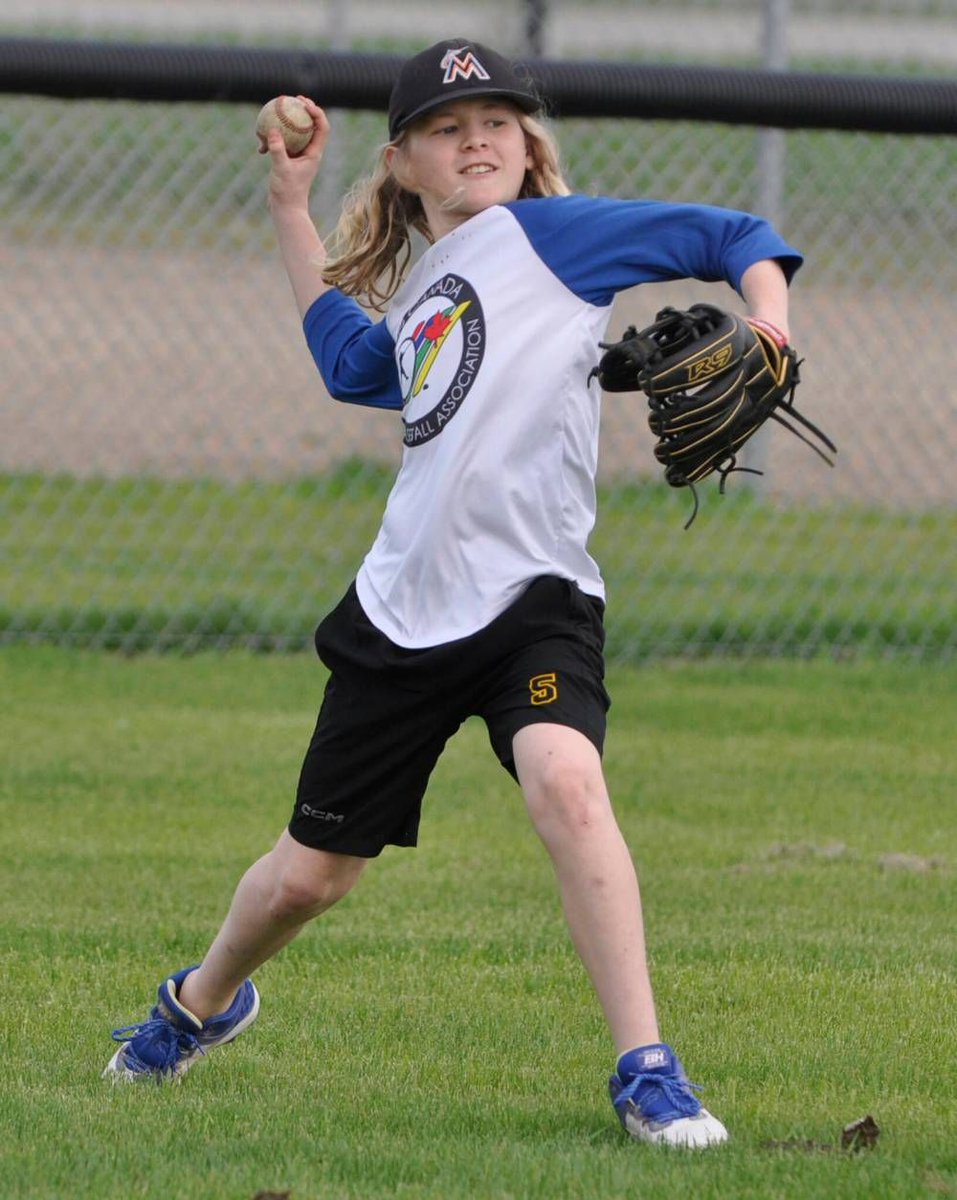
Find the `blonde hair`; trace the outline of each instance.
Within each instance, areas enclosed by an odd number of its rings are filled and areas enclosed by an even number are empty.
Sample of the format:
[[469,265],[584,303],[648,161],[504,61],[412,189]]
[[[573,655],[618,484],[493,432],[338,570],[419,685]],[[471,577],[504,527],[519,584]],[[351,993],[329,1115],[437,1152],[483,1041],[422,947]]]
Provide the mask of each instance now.
[[[331,238],[333,253],[323,268],[323,281],[362,301],[373,310],[383,311],[402,283],[413,253],[412,235],[415,231],[431,242],[432,238],[419,197],[402,187],[388,164],[386,153],[388,146],[382,146],[374,172],[356,184],[346,196],[338,224]],[[518,120],[524,132],[532,166],[527,170],[518,199],[566,195],[571,192],[562,175],[557,144],[550,130],[538,119],[517,110]],[[401,146],[408,135],[404,130],[390,146]]]

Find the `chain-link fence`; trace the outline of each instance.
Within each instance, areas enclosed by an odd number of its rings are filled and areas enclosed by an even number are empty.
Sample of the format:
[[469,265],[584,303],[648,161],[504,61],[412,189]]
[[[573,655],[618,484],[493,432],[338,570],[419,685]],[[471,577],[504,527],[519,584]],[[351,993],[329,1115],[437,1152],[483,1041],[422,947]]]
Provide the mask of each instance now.
[[[6,348],[0,404],[1,637],[106,646],[305,645],[316,620],[348,583],[373,535],[402,443],[396,416],[329,402],[306,350],[264,206],[266,169],[251,132],[255,111],[244,106],[60,101],[6,96],[0,126],[0,267]],[[783,430],[762,437],[763,477],[731,476],[726,497],[706,487],[699,520],[684,533],[688,496],[659,485],[646,423],[635,397],[608,397],[603,422],[602,506],[593,546],[608,578],[610,650],[621,656],[712,651],[795,652],[871,650],[945,656],[957,650],[957,396],[951,370],[957,272],[957,139],[800,131],[773,135],[781,152],[769,154],[767,133],[712,124],[569,120],[555,124],[570,181],[577,190],[765,209],[808,258],[793,289],[793,339],[805,359],[799,405],[839,443],[838,467],[831,471]],[[761,8],[755,3],[694,6],[691,18],[661,4],[548,6],[548,52],[597,53],[576,31],[584,13],[608,57],[641,59],[652,54],[643,32],[662,21],[678,62],[703,49],[694,21],[726,20],[732,10],[756,35],[743,58],[760,62]],[[404,30],[418,30],[406,5],[271,4],[273,43],[293,45],[294,9],[324,23],[329,44],[417,48],[424,38],[373,22],[387,12],[404,14]],[[145,38],[222,37],[226,26],[262,7],[242,4],[71,4],[48,28],[59,37],[82,10],[93,16],[80,35],[104,38],[122,13],[163,10],[168,26],[144,28]],[[333,112],[334,137],[313,202],[318,226],[331,228],[344,187],[368,167],[385,131],[381,114]],[[947,4],[874,0],[857,22],[908,27],[907,46],[927,46],[925,63],[908,49],[906,70],[940,74]],[[426,40],[460,32],[521,51],[520,6],[490,4],[454,14]],[[738,303],[726,287],[647,285],[619,298],[611,329],[648,321],[660,306],[703,298]],[[828,17],[807,0],[794,6],[789,29],[817,30],[818,52],[800,52],[828,70]],[[0,33],[35,33],[43,3],[32,3],[33,24],[0,7]],[[904,69],[893,38],[862,70]],[[236,38],[252,42],[266,37],[239,22]],[[210,19],[200,32],[185,19],[202,12]]]

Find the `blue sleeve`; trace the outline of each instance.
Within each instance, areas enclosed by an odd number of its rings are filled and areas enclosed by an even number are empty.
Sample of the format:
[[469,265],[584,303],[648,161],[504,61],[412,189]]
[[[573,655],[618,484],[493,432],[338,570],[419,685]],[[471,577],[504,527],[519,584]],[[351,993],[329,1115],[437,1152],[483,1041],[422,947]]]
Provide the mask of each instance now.
[[353,299],[334,289],[323,294],[310,306],[302,322],[307,343],[329,393],[337,400],[374,407],[399,410],[403,406],[394,357],[394,343],[384,320],[375,324]]
[[599,305],[610,305],[616,293],[638,284],[693,278],[706,282],[725,281],[740,292],[741,277],[752,264],[765,259],[777,259],[789,281],[803,260],[801,254],[786,243],[766,221],[751,214],[712,206],[651,201],[631,201],[582,196],[567,196],[516,201],[506,206],[516,218],[539,257],[568,288],[584,300]]

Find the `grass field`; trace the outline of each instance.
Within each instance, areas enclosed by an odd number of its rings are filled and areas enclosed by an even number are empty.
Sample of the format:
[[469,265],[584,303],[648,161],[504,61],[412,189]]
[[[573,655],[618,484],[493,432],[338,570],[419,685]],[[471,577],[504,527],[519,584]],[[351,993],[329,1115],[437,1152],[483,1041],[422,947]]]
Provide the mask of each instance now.
[[[112,1088],[98,1077],[112,1047],[109,1030],[143,1016],[161,974],[201,955],[240,872],[282,827],[324,676],[309,656],[122,657],[46,648],[7,647],[0,655],[2,801],[0,1195],[6,1200],[250,1200],[260,1191],[291,1192],[291,1200],[642,1197],[957,1197],[956,836],[953,819],[953,732],[957,719],[956,670],[895,663],[661,664],[613,670],[608,771],[618,811],[641,871],[662,1028],[733,1134],[729,1146],[694,1157],[631,1144],[618,1129],[603,1091],[612,1056],[598,1011],[562,928],[550,872],[509,779],[491,759],[481,726],[467,724],[441,763],[428,799],[420,849],[385,853],[350,897],[259,973],[264,1010],[254,1030],[196,1067],[179,1088]],[[842,1125],[868,1112],[883,1131],[875,1150],[854,1155],[836,1149]]]

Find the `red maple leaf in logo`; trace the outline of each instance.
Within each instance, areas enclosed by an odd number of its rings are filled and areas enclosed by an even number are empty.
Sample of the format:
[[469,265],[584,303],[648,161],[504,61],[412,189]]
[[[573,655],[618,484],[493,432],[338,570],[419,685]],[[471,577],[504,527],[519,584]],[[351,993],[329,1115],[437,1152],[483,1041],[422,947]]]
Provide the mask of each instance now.
[[427,322],[423,334],[426,339],[432,342],[437,342],[444,336],[452,323],[448,315],[440,311],[435,313]]

